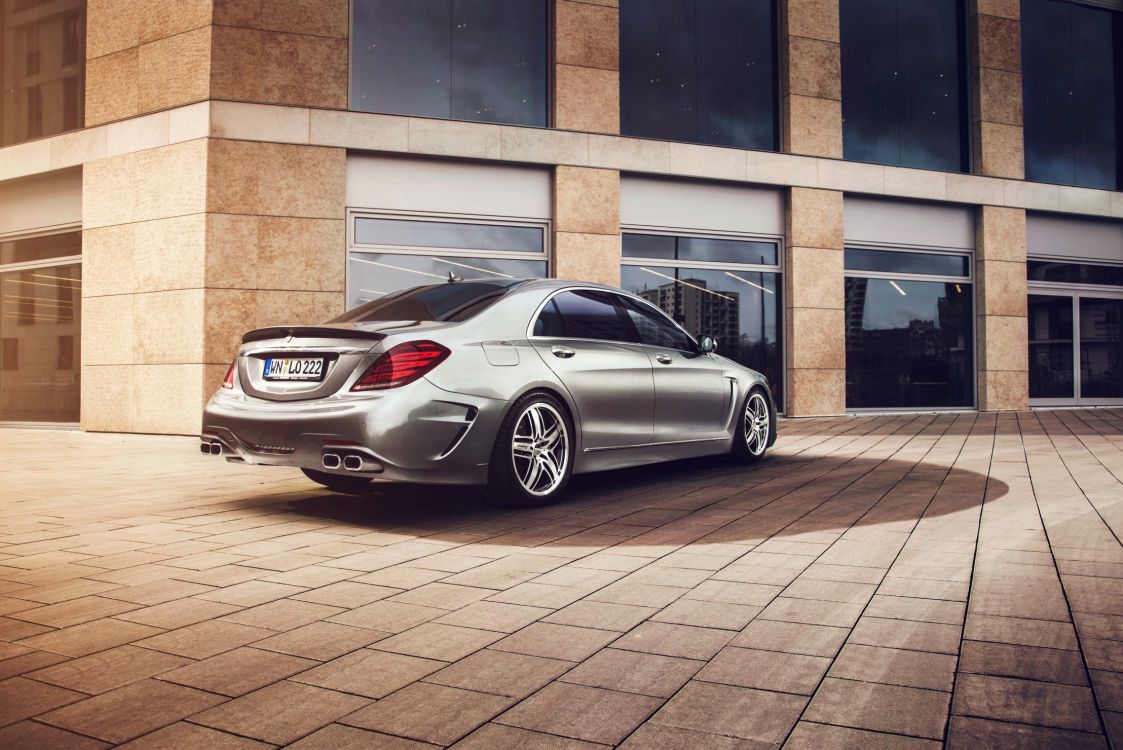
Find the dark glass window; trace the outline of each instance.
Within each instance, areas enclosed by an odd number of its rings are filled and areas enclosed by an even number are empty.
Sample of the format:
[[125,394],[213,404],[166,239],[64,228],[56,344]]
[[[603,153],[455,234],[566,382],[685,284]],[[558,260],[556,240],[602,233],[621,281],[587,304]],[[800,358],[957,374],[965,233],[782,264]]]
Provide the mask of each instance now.
[[548,38],[547,0],[354,0],[352,24],[352,108],[363,111],[539,126],[547,125],[547,78]]
[[840,0],[840,14],[844,158],[853,160],[946,171],[967,170],[966,130],[967,126],[963,0]]
[[1079,301],[1080,307],[1080,333],[1081,397],[1086,398],[1123,398],[1123,300],[1081,297]]
[[664,312],[693,336],[710,335],[718,344],[718,353],[766,375],[778,404],[782,404],[783,358],[781,343],[782,321],[781,278],[779,274],[734,270],[663,267],[645,264],[621,266],[621,286]]
[[685,261],[695,261],[751,265],[778,265],[778,247],[775,243],[744,240],[736,240],[624,233],[622,239],[622,252],[624,257]]
[[56,0],[52,2],[26,3],[0,2],[0,147],[40,137],[48,136],[82,127],[84,103],[85,21],[85,0]]
[[1052,261],[1038,261],[1030,260],[1027,264],[1028,280],[1038,281],[1116,286],[1123,286],[1123,266],[1113,266],[1089,264],[1080,264]]
[[899,251],[886,251],[856,248],[845,248],[845,270],[942,276],[957,276],[968,277],[970,260],[967,256],[926,253],[915,253]]
[[620,0],[620,56],[621,130],[625,135],[774,151],[778,147],[776,48],[776,13],[774,0]]
[[1123,40],[1119,13],[1074,3],[1051,0],[1023,0],[1021,14],[1025,159],[1026,177],[1030,180],[1115,190],[1119,181],[1117,137],[1119,124],[1119,96],[1116,80],[1123,55],[1118,48]]
[[969,407],[974,403],[973,321],[970,285],[941,282],[847,278],[845,283],[846,357],[847,408],[902,408]]
[[1053,398],[1072,399],[1074,394],[1073,341],[1073,300],[1068,296],[1028,295],[1029,378],[1029,398]]
[[355,222],[355,240],[356,244],[410,247],[425,247],[492,251],[541,253],[543,248],[543,229],[539,227],[438,222],[374,218],[357,218]]
[[336,323],[386,321],[459,321],[467,319],[466,310],[475,315],[503,296],[512,284],[508,283],[490,283],[469,281],[417,287],[403,290],[360,306],[330,321]]
[[694,341],[664,315],[655,310],[627,298],[621,298],[623,305],[638,333],[640,341],[646,345],[673,349],[693,353],[699,351]]
[[610,341],[635,342],[635,337],[621,311],[608,293],[593,291],[570,291],[558,294],[553,299],[567,337]]

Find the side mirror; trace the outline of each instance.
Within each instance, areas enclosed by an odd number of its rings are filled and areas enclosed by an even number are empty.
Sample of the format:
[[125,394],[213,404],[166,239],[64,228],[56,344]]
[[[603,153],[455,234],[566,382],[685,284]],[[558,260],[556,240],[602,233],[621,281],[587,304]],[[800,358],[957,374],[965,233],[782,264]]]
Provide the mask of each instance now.
[[712,353],[717,351],[717,342],[712,336],[704,335],[698,338],[699,345],[703,352],[708,353]]

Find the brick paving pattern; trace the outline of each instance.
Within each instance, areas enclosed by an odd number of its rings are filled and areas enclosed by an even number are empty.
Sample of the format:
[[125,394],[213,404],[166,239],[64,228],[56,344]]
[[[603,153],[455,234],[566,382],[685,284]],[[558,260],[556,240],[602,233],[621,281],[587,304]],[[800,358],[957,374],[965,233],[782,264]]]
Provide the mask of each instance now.
[[875,416],[783,422],[776,450],[755,469],[708,459],[577,478],[565,503],[529,511],[496,510],[461,488],[381,487],[361,498],[324,492],[294,471],[230,465],[199,454],[192,439],[33,431],[0,431],[0,747],[312,748],[844,748],[1107,747],[1123,738],[1123,409],[1024,413]]

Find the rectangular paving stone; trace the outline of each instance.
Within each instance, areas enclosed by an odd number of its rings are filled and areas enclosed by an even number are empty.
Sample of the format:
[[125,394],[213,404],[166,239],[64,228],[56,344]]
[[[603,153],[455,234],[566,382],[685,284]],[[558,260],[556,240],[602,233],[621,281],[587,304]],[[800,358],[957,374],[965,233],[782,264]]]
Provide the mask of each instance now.
[[455,745],[457,750],[518,750],[525,748],[532,750],[539,748],[543,750],[602,750],[608,746],[523,729],[489,722]]
[[960,716],[952,716],[950,722],[946,747],[950,750],[974,750],[981,747],[1010,748],[1064,748],[1068,750],[1105,750],[1108,746],[1102,734],[1079,732]]
[[123,621],[112,617],[41,634],[21,640],[21,645],[74,657],[82,656],[106,649],[136,641],[161,633],[161,629],[155,627]]
[[1084,686],[1088,684],[1083,663],[1078,652],[1068,650],[964,640],[959,661],[959,671],[967,673],[1013,677]]
[[357,696],[284,680],[191,717],[193,722],[243,736],[258,739],[276,745],[285,745],[369,704],[370,700]]
[[572,667],[572,663],[559,660],[493,650],[485,648],[425,678],[427,682],[514,698],[525,698],[567,671]]
[[1028,619],[1015,617],[1003,617],[975,614],[968,614],[963,637],[971,640],[1060,649],[1077,650],[1077,641],[1075,632],[1071,623]]
[[553,683],[495,719],[499,723],[571,738],[610,745],[618,744],[655,711],[663,703],[660,699],[629,693],[625,693],[573,684]]
[[14,723],[83,699],[87,696],[79,692],[70,690],[18,676],[0,681],[0,726]]
[[381,698],[446,666],[444,662],[366,649],[361,649],[328,662],[293,677],[292,681],[373,698]]
[[413,656],[450,662],[458,660],[503,638],[502,633],[431,623],[424,623],[404,632],[381,639],[374,644],[375,649]]
[[222,617],[226,621],[283,632],[320,620],[327,619],[342,612],[342,608],[288,599],[283,599],[243,610]]
[[876,732],[854,728],[800,721],[793,730],[784,746],[785,750],[820,750],[824,748],[837,748],[849,750],[940,750],[943,746],[941,742],[901,735]]
[[943,738],[950,697],[946,692],[839,679],[828,677],[823,682],[807,709],[804,718],[810,721],[938,740]]
[[582,600],[574,603],[543,618],[544,622],[602,629],[620,632],[628,631],[659,611],[655,608]]
[[951,692],[956,667],[955,656],[944,654],[869,646],[852,643],[845,645],[830,669],[829,675],[836,678]]
[[781,744],[797,721],[807,702],[806,697],[703,682],[690,682],[651,718],[654,723],[703,732],[735,737],[760,743]]
[[512,633],[549,614],[551,610],[544,608],[485,601],[478,601],[441,617],[436,622],[443,624]]
[[381,700],[342,719],[343,723],[394,735],[442,745],[450,745],[509,707],[514,701],[508,698],[433,684],[415,683]]
[[698,673],[696,680],[780,692],[811,696],[831,663],[829,658],[732,647],[726,647],[719,653]]
[[316,661],[254,648],[243,647],[161,674],[158,679],[232,697],[239,696],[303,671],[317,665]]
[[833,657],[839,651],[849,632],[848,629],[828,626],[755,619],[728,643],[734,646],[816,656]]
[[957,679],[952,712],[961,715],[1092,732],[1098,731],[1100,723],[1095,710],[1090,688],[1000,677],[964,674]]
[[613,646],[617,648],[642,652],[702,660],[708,660],[718,653],[732,638],[733,633],[729,631],[653,622],[647,622],[638,626],[614,642]]
[[274,634],[271,630],[217,620],[210,620],[138,640],[135,644],[146,648],[195,659],[205,659],[226,651],[266,638]]
[[694,660],[606,648],[598,652],[560,677],[561,681],[625,692],[630,692],[662,698],[669,698],[683,685],[695,675],[705,662]]
[[862,612],[863,605],[859,604],[834,602],[817,600],[788,598],[780,596],[773,600],[758,616],[762,619],[840,627],[852,627]]
[[188,659],[130,645],[125,645],[69,661],[32,672],[28,676],[39,681],[90,694],[98,694],[178,668],[188,663]]
[[490,645],[492,649],[577,662],[587,658],[618,637],[615,633],[608,631],[547,623],[536,622],[519,631]]
[[106,743],[34,721],[21,721],[0,729],[0,747],[22,750],[36,750],[54,748],[61,750],[102,750],[111,746]]
[[381,750],[430,750],[433,746],[428,743],[393,736],[340,724],[330,724],[286,747],[296,750],[362,750],[366,748],[377,748]]
[[181,721],[140,737],[120,746],[126,750],[161,750],[185,748],[205,748],[209,750],[268,750],[271,746],[264,743],[184,721]]
[[858,623],[849,637],[849,642],[864,645],[952,654],[956,654],[959,649],[961,630],[959,626],[953,625],[864,617]]

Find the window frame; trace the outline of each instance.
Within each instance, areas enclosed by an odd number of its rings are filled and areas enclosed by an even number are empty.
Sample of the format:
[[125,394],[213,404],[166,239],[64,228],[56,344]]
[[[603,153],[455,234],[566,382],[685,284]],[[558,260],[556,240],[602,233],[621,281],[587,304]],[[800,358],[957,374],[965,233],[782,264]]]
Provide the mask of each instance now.
[[[348,208],[346,214],[346,234],[344,286],[345,305],[350,288],[350,262],[352,254],[420,256],[446,256],[456,258],[473,258],[545,262],[545,275],[541,278],[550,278],[553,265],[551,261],[551,221],[546,219],[538,220],[519,218],[402,210],[384,211],[369,209]],[[542,252],[472,250],[468,248],[439,248],[419,246],[360,244],[355,239],[358,219],[369,218],[436,223],[461,224],[475,224],[487,226],[513,226],[542,229]]]
[[[875,243],[846,241],[843,249],[864,249],[915,254],[920,253],[967,257],[968,277],[954,276],[864,271],[844,269],[843,278],[861,278],[888,281],[925,282],[970,285],[972,350],[972,363],[971,384],[972,398],[970,404],[965,406],[899,407],[845,407],[846,413],[865,414],[883,414],[929,412],[966,412],[978,410],[979,339],[978,330],[978,310],[975,251],[964,249],[903,247],[898,245],[882,245]],[[844,290],[843,305],[847,304]],[[844,348],[846,343],[844,330]]]

